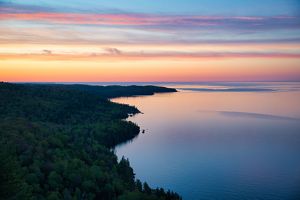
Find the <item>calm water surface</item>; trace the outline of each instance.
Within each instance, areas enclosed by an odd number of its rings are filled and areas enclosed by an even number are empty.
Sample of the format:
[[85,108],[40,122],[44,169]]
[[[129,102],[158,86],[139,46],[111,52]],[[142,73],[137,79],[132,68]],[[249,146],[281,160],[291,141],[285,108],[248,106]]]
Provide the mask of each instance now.
[[[216,83],[214,84],[172,85],[167,86],[181,89],[179,93],[158,94],[151,96],[113,99],[114,102],[124,103],[136,106],[143,114],[136,115],[127,119],[138,124],[146,133],[140,135],[131,142],[118,146],[115,151],[119,157],[124,156],[129,159],[138,179],[146,181],[153,187],[162,187],[173,190],[181,194],[185,200],[244,199],[299,199],[300,194],[300,98],[299,83],[257,83],[245,84],[235,83],[226,84]],[[272,91],[262,91],[251,90],[256,88],[272,89]],[[227,88],[239,88],[238,92],[232,92]],[[196,90],[200,88],[213,89],[206,91]]]

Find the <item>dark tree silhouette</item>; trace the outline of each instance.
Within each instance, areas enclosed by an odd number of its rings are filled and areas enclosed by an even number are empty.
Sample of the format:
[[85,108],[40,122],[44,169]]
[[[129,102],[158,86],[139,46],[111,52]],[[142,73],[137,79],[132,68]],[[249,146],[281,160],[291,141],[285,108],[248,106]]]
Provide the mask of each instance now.
[[134,199],[165,200],[170,199],[175,200],[180,198],[176,193],[168,192],[158,192],[147,185],[143,189],[140,181],[135,181],[134,173],[128,160],[123,158],[118,162],[117,157],[111,149],[116,145],[134,138],[141,131],[137,125],[123,120],[130,114],[134,114],[139,112],[137,108],[126,105],[122,105],[110,102],[107,98],[119,96],[127,96],[143,94],[151,94],[155,92],[167,92],[171,90],[164,88],[131,86],[133,87],[97,87],[78,85],[54,85],[20,84],[0,83],[0,199],[10,200],[27,199],[55,200],[60,199],[88,199],[111,200]]

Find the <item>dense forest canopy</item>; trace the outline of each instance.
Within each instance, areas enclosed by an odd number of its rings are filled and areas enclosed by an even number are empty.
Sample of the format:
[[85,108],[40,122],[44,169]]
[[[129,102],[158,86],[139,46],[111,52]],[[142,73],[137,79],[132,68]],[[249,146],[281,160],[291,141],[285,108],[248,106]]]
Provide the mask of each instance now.
[[48,87],[54,87],[59,86],[59,88],[64,89],[69,89],[81,91],[90,93],[100,96],[98,97],[108,98],[123,97],[127,97],[139,95],[152,95],[155,93],[176,92],[176,89],[157,86],[148,85],[144,86],[139,86],[135,85],[125,86],[112,85],[104,86],[96,86],[80,84],[67,84],[63,85],[51,84],[46,84],[42,85],[36,84],[28,84],[33,87],[38,88],[42,86],[43,87],[47,86]]
[[111,200],[138,200],[142,199],[149,200],[176,200],[181,198],[179,194],[161,189],[151,189],[148,184],[135,179],[134,173],[128,160],[123,158],[119,161],[111,149],[118,144],[128,141],[138,135],[140,130],[136,124],[123,120],[130,114],[134,114],[139,112],[137,108],[126,105],[116,104],[107,99],[120,96],[149,95],[158,92],[173,92],[177,90],[160,87],[150,86],[130,86],[126,87],[116,86],[102,86],[39,84],[22,84],[0,83],[0,144],[1,148],[0,155],[0,199],[39,199],[51,200],[62,199],[71,200],[88,199]]

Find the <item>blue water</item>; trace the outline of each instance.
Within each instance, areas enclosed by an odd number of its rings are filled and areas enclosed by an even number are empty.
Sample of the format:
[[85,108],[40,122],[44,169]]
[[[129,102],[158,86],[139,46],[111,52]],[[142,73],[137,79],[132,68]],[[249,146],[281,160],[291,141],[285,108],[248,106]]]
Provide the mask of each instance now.
[[[138,124],[146,133],[140,135],[131,142],[116,147],[116,152],[119,157],[124,156],[129,159],[138,179],[146,181],[154,188],[158,186],[173,190],[182,195],[185,200],[244,199],[300,199],[300,98],[299,83],[227,83],[220,83],[176,84],[167,84],[168,87],[182,88],[178,93],[159,94],[143,97],[119,98],[112,101],[134,105],[144,112],[127,119]],[[240,88],[232,90],[227,88]],[[245,90],[241,88],[249,88]]]

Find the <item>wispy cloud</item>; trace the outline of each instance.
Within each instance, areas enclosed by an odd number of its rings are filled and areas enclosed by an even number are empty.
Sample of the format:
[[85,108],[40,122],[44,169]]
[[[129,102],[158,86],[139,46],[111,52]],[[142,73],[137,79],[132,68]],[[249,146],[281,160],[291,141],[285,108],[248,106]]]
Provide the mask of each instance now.
[[254,16],[209,16],[187,15],[167,15],[133,14],[124,14],[126,13],[117,14],[93,13],[95,14],[77,13],[44,12],[34,12],[30,13],[24,12],[7,12],[7,8],[1,8],[0,20],[12,20],[31,21],[35,21],[59,24],[88,25],[101,25],[124,26],[137,26],[163,28],[171,27],[176,28],[190,27],[197,28],[215,28],[220,29],[224,28],[237,29],[287,29],[285,28],[294,29],[300,29],[300,18],[296,16],[274,16],[270,17]]
[[3,44],[77,44],[104,45],[123,44],[138,44],[151,45],[155,44],[168,45],[178,44],[193,45],[205,44],[216,45],[224,44],[225,45],[241,45],[246,44],[250,45],[259,44],[280,44],[300,45],[300,37],[295,34],[283,33],[278,36],[260,37],[260,35],[250,34],[232,34],[227,32],[217,31],[221,36],[218,37],[213,30],[204,32],[198,31],[191,33],[189,29],[183,31],[167,33],[154,30],[140,30],[132,28],[112,27],[78,27],[74,28],[69,26],[57,25],[36,25],[32,26],[25,24],[25,26],[11,23],[7,24],[2,24],[0,31],[0,43]]
[[51,55],[52,53],[52,51],[50,50],[44,49],[42,52],[47,55]]
[[115,10],[113,12],[109,9],[100,8],[89,12],[81,12],[75,9],[57,7],[41,6],[37,4],[33,5],[28,4],[4,3],[0,3],[0,21],[2,29],[0,31],[0,43],[47,43],[100,44],[166,44],[235,44],[258,43],[300,43],[300,16],[279,15],[269,16],[238,16],[212,15],[208,16],[200,15],[188,15],[148,14],[138,13]]
[[6,54],[4,53],[0,54],[0,60],[12,59],[16,59],[55,60],[112,60],[141,60],[158,59],[162,60],[164,59],[168,60],[172,59],[173,60],[210,59],[217,59],[240,58],[300,58],[300,53],[276,53],[268,52],[270,53],[248,52],[235,53],[231,52],[192,52],[194,53],[186,52],[125,52],[115,48],[105,48],[103,53],[94,52],[92,53],[67,53],[69,54],[54,53],[50,50],[44,50],[40,53],[16,54]]
[[[157,73],[163,73],[162,77],[167,78],[175,70],[172,80],[191,80],[209,79],[214,80],[231,80],[232,76],[236,80],[299,80],[300,40],[300,14],[293,9],[296,5],[289,2],[270,4],[257,0],[253,4],[242,1],[229,8],[224,1],[218,3],[218,7],[214,1],[201,2],[197,1],[172,1],[171,10],[161,1],[143,3],[131,0],[109,1],[91,1],[75,0],[71,2],[46,0],[40,1],[0,0],[0,68],[9,73],[5,76],[12,78],[4,80],[13,80],[16,75],[25,77],[24,73],[28,66],[39,71],[43,66],[53,67],[70,66],[70,71],[82,76],[80,67],[93,66],[99,67],[99,73],[103,67],[109,72],[109,66],[120,67],[120,70],[129,71],[137,70],[146,77],[152,72],[155,80]],[[263,9],[252,9],[250,5],[256,5]],[[59,61],[55,65],[47,61]],[[112,70],[111,74],[117,73],[117,70]]]
[[115,55],[121,55],[122,53],[122,51],[116,48],[114,48],[108,47],[110,48],[104,48],[104,49],[108,54]]

